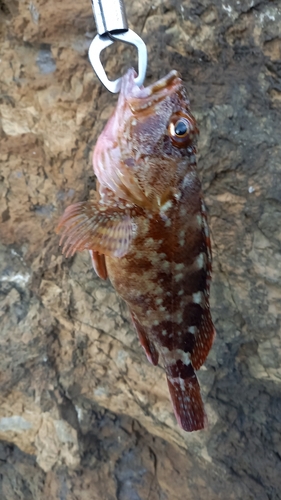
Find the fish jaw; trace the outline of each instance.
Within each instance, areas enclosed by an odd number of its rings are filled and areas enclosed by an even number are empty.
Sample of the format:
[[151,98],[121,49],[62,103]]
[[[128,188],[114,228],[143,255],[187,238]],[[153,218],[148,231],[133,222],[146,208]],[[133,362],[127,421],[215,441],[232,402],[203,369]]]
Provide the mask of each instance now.
[[97,142],[93,157],[93,168],[99,182],[101,199],[105,198],[109,189],[118,198],[122,198],[128,202],[158,212],[162,204],[176,195],[178,186],[188,169],[192,168],[194,156],[195,147],[176,147],[173,143],[169,134],[169,128],[172,117],[183,114],[187,115],[193,128],[192,143],[198,132],[195,121],[190,112],[188,99],[178,72],[172,70],[167,76],[147,87],[139,87],[134,83],[135,73],[131,68],[123,78],[121,90],[117,106]]

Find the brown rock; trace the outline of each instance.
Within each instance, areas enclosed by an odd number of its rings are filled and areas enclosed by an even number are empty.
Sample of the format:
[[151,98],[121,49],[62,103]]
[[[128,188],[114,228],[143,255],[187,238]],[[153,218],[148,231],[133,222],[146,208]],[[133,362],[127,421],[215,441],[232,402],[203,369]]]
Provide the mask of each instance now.
[[[134,333],[126,308],[108,282],[103,282],[94,275],[87,252],[67,261],[61,255],[54,229],[64,208],[72,202],[90,197],[95,184],[91,163],[92,148],[117,101],[98,82],[87,59],[87,50],[95,31],[90,2],[40,0],[0,2],[1,71],[0,114],[0,215],[0,323],[0,500],[29,499],[105,500],[174,499],[280,499],[280,442],[281,420],[280,390],[281,362],[280,323],[281,310],[280,207],[280,99],[281,12],[278,0],[252,0],[220,2],[167,0],[126,2],[129,24],[147,41],[149,57],[148,84],[174,68],[180,71],[190,93],[192,108],[200,126],[199,163],[210,219],[213,240],[214,268],[211,302],[218,337],[203,370],[198,373],[209,419],[208,430],[187,435],[177,427],[171,408],[163,370],[149,365]],[[131,48],[114,43],[104,62],[110,76],[120,75],[135,60]]]

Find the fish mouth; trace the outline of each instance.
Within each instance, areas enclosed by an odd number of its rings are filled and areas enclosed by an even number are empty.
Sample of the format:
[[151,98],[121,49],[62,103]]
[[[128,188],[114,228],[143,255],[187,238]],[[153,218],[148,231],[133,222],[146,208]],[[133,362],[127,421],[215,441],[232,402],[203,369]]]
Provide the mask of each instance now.
[[176,70],[172,70],[170,73],[158,81],[154,83],[147,87],[146,86],[146,90],[150,92],[151,95],[161,92],[165,91],[166,93],[170,90],[174,91],[175,88],[182,85],[182,81],[180,75]]
[[134,83],[129,90],[127,86],[128,91],[127,100],[131,110],[133,113],[140,112],[149,108],[163,100],[168,96],[178,92],[183,86],[182,81],[180,75],[176,70],[172,70],[169,74],[149,86],[145,87],[139,87]]

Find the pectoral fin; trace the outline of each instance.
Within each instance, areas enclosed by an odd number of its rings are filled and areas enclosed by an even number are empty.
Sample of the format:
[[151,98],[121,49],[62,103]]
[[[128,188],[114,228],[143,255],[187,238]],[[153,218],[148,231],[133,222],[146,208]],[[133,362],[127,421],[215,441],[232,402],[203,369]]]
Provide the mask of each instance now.
[[91,250],[107,256],[118,257],[123,257],[128,251],[133,235],[133,222],[129,213],[117,208],[108,207],[101,205],[96,201],[91,202],[79,202],[68,207],[65,211],[57,227],[57,232],[63,230],[60,242],[63,247],[63,253],[67,256],[73,256],[76,251],[81,251],[85,249]]

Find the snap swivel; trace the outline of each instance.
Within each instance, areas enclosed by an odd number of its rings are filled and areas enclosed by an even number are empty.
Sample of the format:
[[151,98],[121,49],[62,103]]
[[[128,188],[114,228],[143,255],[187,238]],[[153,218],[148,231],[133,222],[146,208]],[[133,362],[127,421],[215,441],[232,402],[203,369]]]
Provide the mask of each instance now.
[[133,31],[129,29],[126,16],[123,0],[92,0],[92,5],[98,33],[92,42],[89,49],[89,59],[95,72],[102,83],[110,92],[115,93],[120,92],[121,82],[121,77],[114,81],[110,81],[106,74],[100,59],[101,52],[116,41],[130,44],[136,47],[138,52],[138,75],[135,79],[135,83],[140,87],[143,83],[145,78],[147,65],[147,51],[146,46],[142,39]]

